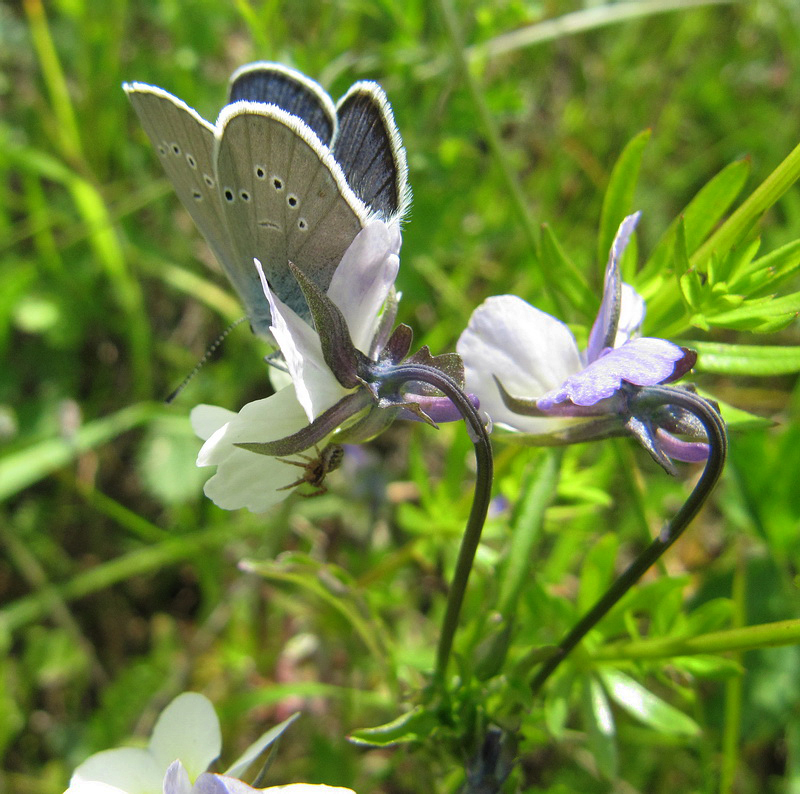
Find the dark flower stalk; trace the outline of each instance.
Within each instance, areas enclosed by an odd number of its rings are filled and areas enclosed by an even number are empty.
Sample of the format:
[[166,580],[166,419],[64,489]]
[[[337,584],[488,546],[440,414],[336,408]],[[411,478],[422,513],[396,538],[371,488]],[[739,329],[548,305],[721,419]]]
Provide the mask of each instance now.
[[727,436],[724,423],[717,409],[708,401],[691,392],[671,387],[650,386],[638,389],[631,399],[632,413],[637,416],[651,415],[659,409],[670,406],[677,407],[692,415],[700,422],[707,436],[709,452],[701,478],[678,512],[651,543],[614,582],[607,591],[560,642],[555,653],[544,662],[531,681],[531,689],[535,695],[559,665],[586,635],[640,578],[682,534],[698,512],[712,491],[724,467],[727,451]]

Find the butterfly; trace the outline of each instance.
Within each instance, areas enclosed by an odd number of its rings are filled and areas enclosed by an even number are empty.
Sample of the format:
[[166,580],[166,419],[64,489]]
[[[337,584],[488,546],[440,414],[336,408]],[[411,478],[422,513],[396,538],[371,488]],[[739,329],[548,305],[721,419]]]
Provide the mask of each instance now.
[[287,263],[292,262],[320,288],[325,291],[343,254],[366,223],[373,218],[400,223],[410,202],[405,151],[387,97],[377,82],[356,82],[336,104],[319,84],[295,70],[276,63],[258,62],[240,67],[230,78],[228,100],[214,126],[181,100],[159,87],[133,81],[123,86],[178,195],[220,263],[243,304],[255,333],[270,341],[270,310],[252,259],[260,260],[273,292],[300,315],[308,318],[309,310]]

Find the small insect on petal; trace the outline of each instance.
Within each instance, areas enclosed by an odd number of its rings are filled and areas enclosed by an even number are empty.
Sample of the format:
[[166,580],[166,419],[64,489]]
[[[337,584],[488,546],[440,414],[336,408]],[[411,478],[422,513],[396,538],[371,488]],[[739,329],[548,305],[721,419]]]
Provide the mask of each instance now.
[[344,454],[343,446],[336,444],[330,444],[321,451],[315,446],[316,458],[298,452],[298,457],[302,458],[304,462],[281,458],[275,458],[284,463],[300,467],[304,470],[302,476],[294,482],[276,490],[288,490],[306,484],[316,489],[309,493],[299,492],[301,496],[308,498],[326,493],[327,489],[324,482],[328,473],[340,467]]

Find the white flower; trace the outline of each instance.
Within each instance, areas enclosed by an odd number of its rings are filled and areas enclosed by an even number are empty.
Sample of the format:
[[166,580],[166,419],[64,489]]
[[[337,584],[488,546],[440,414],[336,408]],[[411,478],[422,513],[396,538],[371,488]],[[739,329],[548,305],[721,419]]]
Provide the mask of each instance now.
[[[271,442],[298,433],[348,393],[325,362],[319,334],[272,293],[262,274],[265,294],[269,302],[272,320],[271,330],[282,351],[293,382],[270,397],[247,404],[237,413],[215,406],[199,405],[192,410],[191,419],[195,433],[206,441],[197,458],[197,466],[217,465],[217,471],[206,483],[204,493],[223,509],[245,508],[256,513],[265,511],[286,497],[292,484],[298,481],[301,470],[279,457],[258,454],[234,445],[245,442]],[[400,234],[397,225],[373,220],[358,234],[337,267],[327,293],[346,320],[353,344],[359,352],[369,355],[382,317],[382,310],[392,289],[399,265]],[[303,463],[303,457],[293,457],[296,462]]]
[[680,441],[660,426],[661,421],[690,436],[696,428],[685,423],[686,416],[640,417],[632,415],[631,400],[636,391],[674,381],[687,373],[697,359],[695,353],[665,340],[638,336],[645,314],[645,302],[632,287],[621,282],[619,262],[640,216],[638,212],[624,219],[613,242],[605,273],[603,298],[585,350],[581,351],[567,325],[513,295],[492,296],[476,309],[456,348],[464,361],[466,388],[475,394],[495,425],[512,432],[511,438],[526,444],[562,444],[633,433],[668,471],[668,457],[689,461],[703,460],[708,454],[708,445]]
[[209,700],[199,693],[183,693],[174,699],[159,716],[146,749],[126,748],[102,751],[90,757],[74,771],[66,794],[246,794],[257,791],[293,794],[355,794],[350,789],[301,783],[264,789],[255,789],[232,776],[243,773],[265,748],[275,740],[291,722],[291,718],[263,735],[222,775],[206,773],[208,766],[219,757],[221,746],[221,736],[218,718]]

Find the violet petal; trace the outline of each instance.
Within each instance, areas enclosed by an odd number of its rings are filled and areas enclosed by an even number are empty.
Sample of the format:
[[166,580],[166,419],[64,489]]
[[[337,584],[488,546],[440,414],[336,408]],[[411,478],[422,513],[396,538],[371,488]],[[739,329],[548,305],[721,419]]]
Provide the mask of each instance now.
[[660,384],[673,377],[677,362],[682,362],[686,356],[683,349],[665,340],[650,338],[640,338],[631,341],[619,348],[609,351],[580,372],[567,378],[560,387],[547,393],[537,401],[537,405],[546,411],[558,403],[569,401],[575,405],[589,406],[611,396],[621,388],[623,382],[639,386],[646,386]]
[[587,351],[587,360],[590,364],[599,357],[603,349],[613,347],[617,334],[621,308],[622,286],[619,263],[641,214],[638,212],[628,216],[622,221],[612,244],[605,272],[603,297],[597,317],[591,331]]

